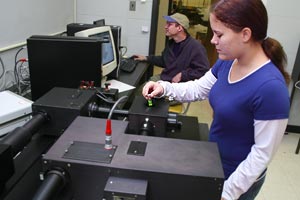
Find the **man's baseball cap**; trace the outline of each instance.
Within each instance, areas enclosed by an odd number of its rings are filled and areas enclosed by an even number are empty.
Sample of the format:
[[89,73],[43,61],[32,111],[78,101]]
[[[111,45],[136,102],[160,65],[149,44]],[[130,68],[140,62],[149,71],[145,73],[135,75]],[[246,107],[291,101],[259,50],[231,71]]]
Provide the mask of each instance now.
[[189,27],[189,19],[184,15],[180,13],[175,13],[175,14],[168,16],[164,16],[164,19],[168,22],[177,22],[179,24],[187,30]]

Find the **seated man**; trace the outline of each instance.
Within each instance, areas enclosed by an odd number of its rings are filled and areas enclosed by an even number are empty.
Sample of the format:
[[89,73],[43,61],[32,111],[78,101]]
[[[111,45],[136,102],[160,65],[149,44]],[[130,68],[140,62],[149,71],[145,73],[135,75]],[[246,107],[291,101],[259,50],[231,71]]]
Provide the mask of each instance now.
[[208,71],[209,67],[209,62],[207,56],[206,50],[202,44],[198,41],[189,35],[187,31],[189,27],[189,20],[184,14],[176,13],[170,16],[164,16],[166,23],[165,27],[166,35],[170,38],[165,48],[160,56],[152,56],[154,55],[147,56],[139,55],[135,55],[135,60],[144,61],[157,66],[164,68],[160,75],[149,78],[154,81],[161,80],[177,83],[178,82],[185,82],[191,80],[197,79],[201,77]]

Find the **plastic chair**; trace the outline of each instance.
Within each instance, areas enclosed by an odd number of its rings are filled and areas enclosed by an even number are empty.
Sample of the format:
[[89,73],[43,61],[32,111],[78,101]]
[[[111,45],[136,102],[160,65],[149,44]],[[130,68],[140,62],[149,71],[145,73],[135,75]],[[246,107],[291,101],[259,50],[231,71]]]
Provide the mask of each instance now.
[[170,105],[169,110],[169,112],[174,112],[179,114],[186,115],[189,109],[191,102],[187,102],[189,103],[182,103],[174,105]]

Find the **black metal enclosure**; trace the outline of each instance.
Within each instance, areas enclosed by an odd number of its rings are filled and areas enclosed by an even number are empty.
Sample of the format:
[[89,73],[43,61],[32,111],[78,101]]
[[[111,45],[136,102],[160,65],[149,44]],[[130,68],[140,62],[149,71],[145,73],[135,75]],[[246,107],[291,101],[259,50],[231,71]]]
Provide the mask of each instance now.
[[70,178],[69,182],[64,189],[56,199],[64,199],[63,194],[72,194],[72,198],[79,200],[108,199],[118,199],[137,200],[141,199],[154,200],[210,199],[211,200],[220,200],[224,180],[224,176],[216,143],[166,138],[138,135],[124,134],[128,122],[112,120],[112,143],[114,148],[110,151],[103,149],[105,137],[105,120],[96,118],[78,116],[63,134],[43,157],[43,163],[44,173],[56,168],[62,169]]

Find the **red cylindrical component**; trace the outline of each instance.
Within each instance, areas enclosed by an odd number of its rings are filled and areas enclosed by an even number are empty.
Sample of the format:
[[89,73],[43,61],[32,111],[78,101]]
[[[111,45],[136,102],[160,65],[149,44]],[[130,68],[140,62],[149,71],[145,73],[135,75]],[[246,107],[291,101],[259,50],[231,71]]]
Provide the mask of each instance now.
[[112,131],[111,126],[111,120],[109,119],[107,119],[106,124],[106,133],[105,131],[106,135],[111,135]]
[[109,119],[107,119],[106,124],[106,129],[105,134],[106,132],[105,139],[105,144],[104,148],[108,150],[112,149],[113,145],[112,147],[112,139],[111,132],[112,134],[111,125],[111,120]]

